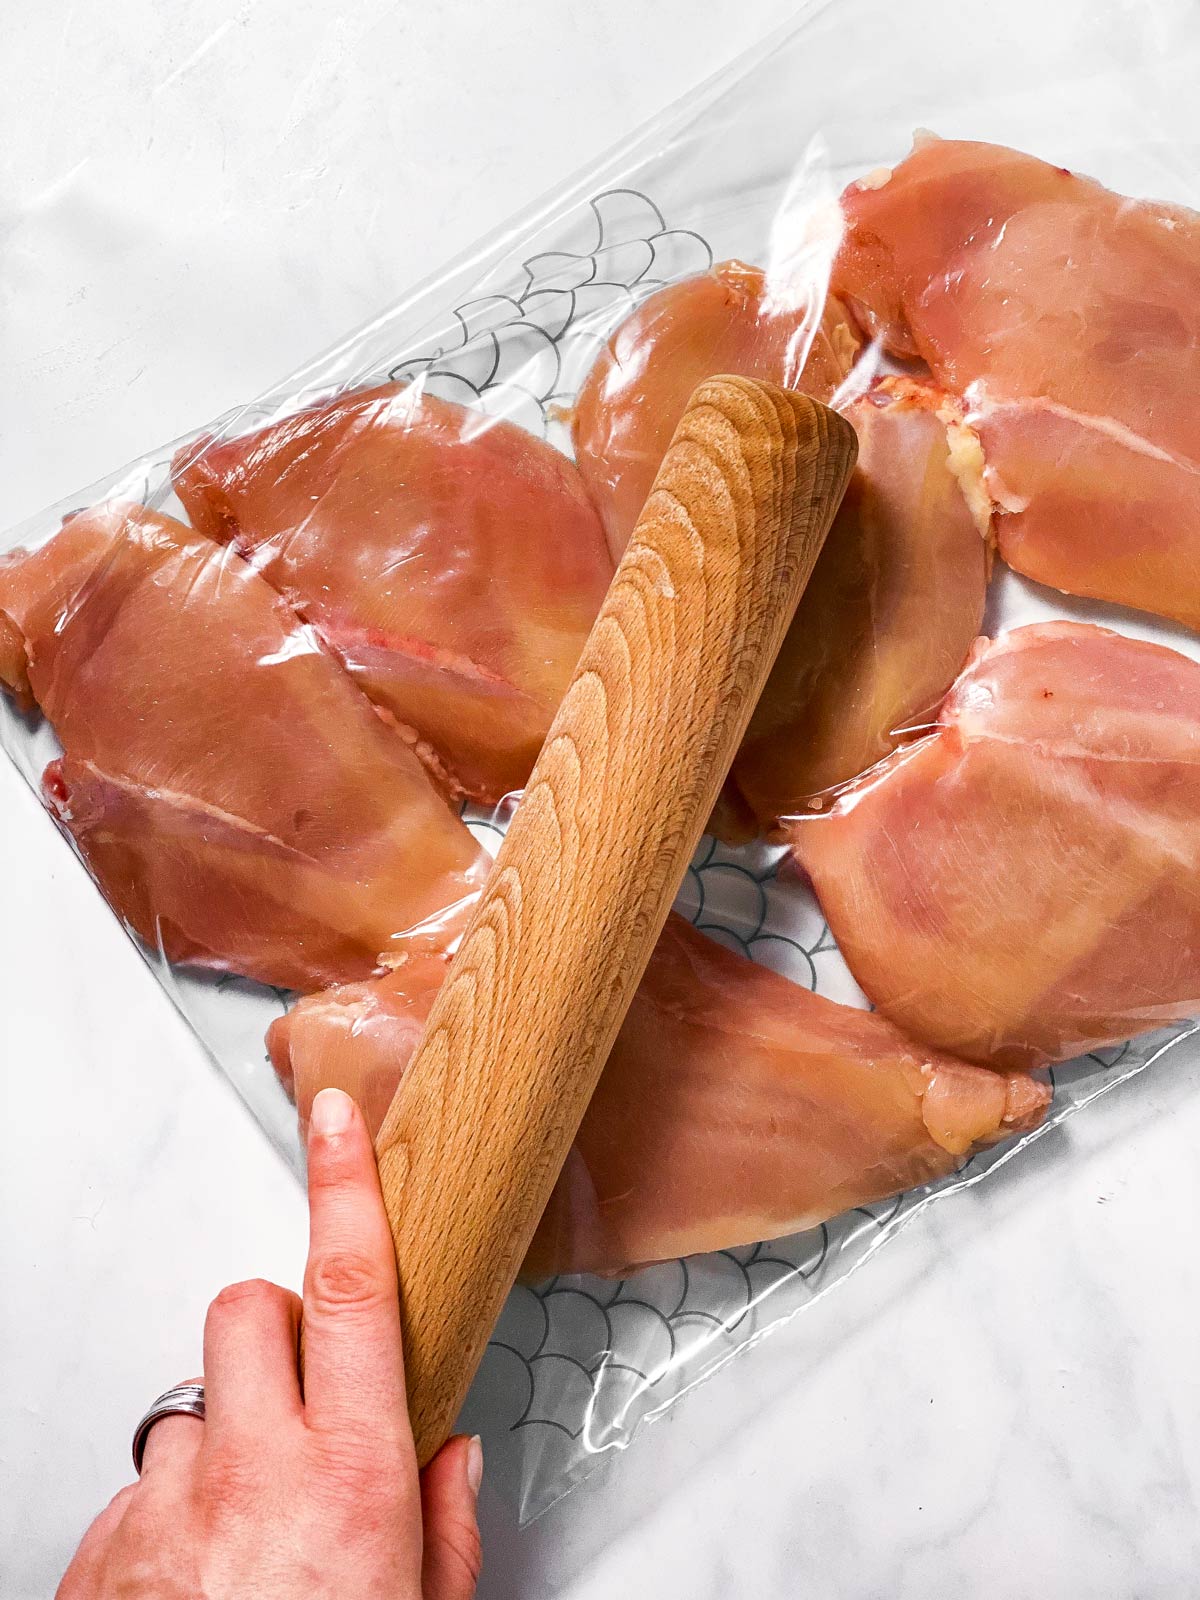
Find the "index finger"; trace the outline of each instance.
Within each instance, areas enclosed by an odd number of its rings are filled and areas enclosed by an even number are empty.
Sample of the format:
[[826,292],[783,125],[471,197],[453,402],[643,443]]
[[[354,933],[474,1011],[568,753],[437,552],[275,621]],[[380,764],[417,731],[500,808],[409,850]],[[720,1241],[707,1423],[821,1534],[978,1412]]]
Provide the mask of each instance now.
[[340,1090],[329,1088],[317,1094],[311,1113],[308,1148],[310,1244],[303,1291],[304,1349],[304,1396],[306,1423],[320,1431],[398,1442],[412,1449],[405,1391],[396,1263],[370,1136],[356,1104]]

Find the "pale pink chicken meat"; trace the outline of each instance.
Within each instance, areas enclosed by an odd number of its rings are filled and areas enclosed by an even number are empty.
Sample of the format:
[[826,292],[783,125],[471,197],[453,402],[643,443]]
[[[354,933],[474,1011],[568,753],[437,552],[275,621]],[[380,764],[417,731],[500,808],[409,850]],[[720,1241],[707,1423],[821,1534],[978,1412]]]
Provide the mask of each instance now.
[[142,506],[112,504],[72,516],[46,546],[0,560],[0,681],[25,705],[37,704],[52,724],[65,753],[46,770],[43,791],[111,903],[141,938],[171,959],[305,990],[368,974],[405,949],[421,923],[433,918],[443,942],[457,906],[476,894],[489,864],[408,747],[268,583],[234,552]]
[[[955,1171],[973,1150],[1038,1125],[1050,1100],[1050,1088],[1022,1073],[1006,1077],[916,1045],[884,1019],[825,1000],[716,944],[672,916],[654,952],[526,1261],[530,1277],[565,1271],[617,1272],[637,1264],[777,1237],[815,1225],[851,1206],[866,1204]],[[332,1083],[356,1095],[373,1130],[379,1128],[446,968],[434,960],[417,960],[383,978],[302,1000],[268,1035],[272,1059],[305,1118],[316,1091]]]
[[[732,842],[762,831],[824,791],[853,778],[890,751],[914,720],[934,709],[963,662],[981,624],[989,560],[986,538],[990,506],[981,482],[978,446],[950,395],[931,386],[892,380],[845,408],[859,435],[859,466],[751,724],[711,826]],[[808,308],[778,305],[763,272],[738,261],[650,295],[614,332],[583,386],[575,410],[574,433],[579,468],[603,519],[615,556],[622,552],[693,384],[720,370],[764,378],[831,399],[859,349],[840,302],[831,297],[807,347]]]
[[914,1037],[968,1059],[1010,1068],[1058,1061],[1200,1014],[1200,665],[1177,652],[1085,624],[1061,622],[1020,628],[982,647],[945,701],[936,731],[895,755],[841,796],[829,814],[794,821],[790,835],[796,858],[812,881],[831,929],[855,977],[879,1010]]
[[846,230],[832,285],[892,354],[925,361],[940,384],[965,397],[985,453],[1000,552],[1016,570],[1060,590],[1136,606],[1200,628],[1200,316],[1200,217],[1180,207],[1126,198],[1072,172],[995,145],[922,137],[899,167],[851,185],[843,197]]
[[934,712],[965,660],[982,623],[990,556],[986,499],[979,478],[978,443],[943,390],[905,380],[888,380],[844,410],[859,436],[859,463],[732,767],[731,784],[760,830],[876,763]]
[[547,444],[513,425],[398,383],[340,395],[243,437],[201,440],[180,450],[175,462],[176,490],[197,529],[236,546],[319,633],[374,702],[395,717],[448,792],[493,802],[524,785],[614,571],[599,521],[573,465]]
[[852,364],[860,343],[843,308],[831,298],[817,320],[806,300],[794,305],[785,285],[772,285],[760,268],[729,260],[706,273],[656,291],[619,325],[602,350],[581,389],[574,410],[574,440],[580,472],[603,521],[614,560],[623,553],[677,425],[696,386],[706,378],[725,373],[765,380],[828,401]]

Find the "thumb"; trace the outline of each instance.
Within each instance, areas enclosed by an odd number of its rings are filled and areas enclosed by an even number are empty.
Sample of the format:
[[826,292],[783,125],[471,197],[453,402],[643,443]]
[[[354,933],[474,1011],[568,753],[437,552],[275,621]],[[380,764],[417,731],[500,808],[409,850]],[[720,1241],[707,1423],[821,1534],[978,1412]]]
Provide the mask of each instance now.
[[483,1562],[476,1512],[476,1500],[482,1475],[482,1453],[479,1438],[451,1437],[425,1469],[421,1484],[424,1537],[423,1584],[424,1600],[472,1600]]

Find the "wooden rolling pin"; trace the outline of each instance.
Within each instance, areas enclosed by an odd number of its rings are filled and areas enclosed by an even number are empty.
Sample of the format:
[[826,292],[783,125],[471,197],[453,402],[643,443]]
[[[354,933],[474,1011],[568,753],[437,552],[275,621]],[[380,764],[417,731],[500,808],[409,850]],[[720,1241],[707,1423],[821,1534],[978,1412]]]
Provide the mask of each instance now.
[[448,1434],[515,1277],[832,520],[856,458],[856,435],[844,419],[804,396],[740,378],[721,377],[698,387],[677,430],[468,927],[377,1140],[380,1173],[399,1264],[410,1406],[420,1462],[424,1465]]

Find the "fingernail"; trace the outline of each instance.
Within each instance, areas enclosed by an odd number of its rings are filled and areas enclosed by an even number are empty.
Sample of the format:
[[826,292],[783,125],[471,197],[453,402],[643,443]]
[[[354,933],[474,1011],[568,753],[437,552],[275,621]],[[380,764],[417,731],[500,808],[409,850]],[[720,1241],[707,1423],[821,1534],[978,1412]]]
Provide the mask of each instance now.
[[329,1087],[321,1090],[313,1101],[310,1119],[311,1128],[317,1133],[323,1135],[335,1135],[344,1132],[350,1124],[353,1110],[353,1100],[340,1089]]
[[473,1495],[477,1497],[481,1485],[483,1473],[483,1453],[481,1439],[476,1435],[471,1437],[468,1444],[466,1464],[466,1473],[469,1486]]

